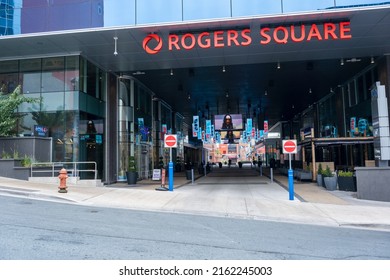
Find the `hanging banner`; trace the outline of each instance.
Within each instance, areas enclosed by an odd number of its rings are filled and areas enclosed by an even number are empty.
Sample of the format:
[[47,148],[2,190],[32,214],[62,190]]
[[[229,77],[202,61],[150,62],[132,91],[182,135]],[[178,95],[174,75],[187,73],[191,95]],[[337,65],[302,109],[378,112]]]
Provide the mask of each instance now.
[[264,123],[264,133],[265,135],[268,134],[268,120],[265,120]]
[[198,132],[198,140],[202,140],[202,129],[203,128],[199,127]]
[[356,121],[356,117],[351,117],[350,120],[350,136],[353,137],[355,136],[355,132],[359,129],[357,129]]
[[247,120],[246,126],[246,130],[248,135],[251,134],[252,128],[252,120],[253,119],[249,118]]
[[162,127],[161,132],[164,134],[168,133],[167,132],[167,125],[166,124],[162,124]]
[[138,118],[138,124],[139,128],[145,127],[144,126],[144,119],[142,118]]
[[193,120],[192,127],[193,137],[198,137],[199,123],[199,116],[193,116]]
[[211,135],[211,120],[206,120],[206,136],[208,139]]

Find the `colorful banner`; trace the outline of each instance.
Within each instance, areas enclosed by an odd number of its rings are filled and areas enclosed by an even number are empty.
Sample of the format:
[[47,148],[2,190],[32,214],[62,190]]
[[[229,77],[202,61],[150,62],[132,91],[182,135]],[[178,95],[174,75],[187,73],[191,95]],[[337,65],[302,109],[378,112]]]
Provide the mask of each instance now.
[[247,119],[246,127],[247,135],[251,134],[252,128],[252,119],[250,118]]
[[193,121],[192,125],[193,137],[198,137],[199,123],[199,116],[193,116]]
[[199,125],[198,134],[198,140],[202,140],[202,129]]
[[206,136],[208,139],[211,135],[211,120],[206,120]]
[[268,120],[264,120],[264,133],[265,135],[268,134]]
[[353,137],[355,136],[355,132],[359,129],[357,129],[356,121],[356,117],[351,117],[350,120],[350,136]]

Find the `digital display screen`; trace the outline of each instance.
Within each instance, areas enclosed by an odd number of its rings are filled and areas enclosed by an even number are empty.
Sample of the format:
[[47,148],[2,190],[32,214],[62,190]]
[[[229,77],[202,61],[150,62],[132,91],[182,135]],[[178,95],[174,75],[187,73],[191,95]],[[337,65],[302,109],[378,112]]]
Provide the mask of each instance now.
[[227,114],[223,115],[215,115],[214,120],[214,124],[215,130],[242,130],[243,128],[243,122],[242,115],[240,114]]

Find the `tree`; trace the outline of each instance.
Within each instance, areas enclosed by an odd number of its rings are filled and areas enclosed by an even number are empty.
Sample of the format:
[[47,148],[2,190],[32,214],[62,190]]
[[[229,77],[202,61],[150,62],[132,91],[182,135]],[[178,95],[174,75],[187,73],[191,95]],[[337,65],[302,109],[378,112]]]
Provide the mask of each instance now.
[[0,97],[0,136],[11,136],[15,134],[16,128],[17,123],[23,116],[16,113],[17,108],[22,104],[26,102],[27,103],[32,103],[39,102],[40,99],[38,98],[25,97],[25,96],[21,94],[21,87],[19,84],[12,93],[7,95],[1,94]]

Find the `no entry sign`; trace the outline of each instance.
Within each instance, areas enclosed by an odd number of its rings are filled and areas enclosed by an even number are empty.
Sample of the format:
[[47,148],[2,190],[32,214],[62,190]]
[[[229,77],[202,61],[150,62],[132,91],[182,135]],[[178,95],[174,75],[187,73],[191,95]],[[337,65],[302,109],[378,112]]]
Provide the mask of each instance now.
[[283,146],[283,153],[286,153],[293,154],[297,153],[297,141],[295,140],[283,140],[282,144]]
[[176,148],[177,146],[177,135],[165,135],[164,138],[164,147],[167,148]]

